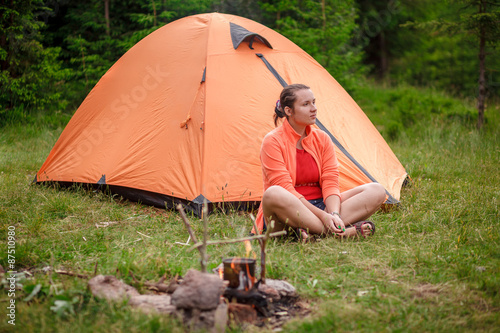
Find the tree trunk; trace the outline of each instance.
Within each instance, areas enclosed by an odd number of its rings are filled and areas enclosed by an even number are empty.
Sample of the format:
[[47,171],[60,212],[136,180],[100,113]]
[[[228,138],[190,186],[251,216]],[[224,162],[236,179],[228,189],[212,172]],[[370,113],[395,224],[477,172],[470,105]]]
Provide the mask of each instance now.
[[110,35],[110,24],[109,7],[109,1],[111,0],[104,0],[104,8],[105,14],[104,12],[105,17],[106,27],[106,33],[109,37]]
[[325,63],[322,65],[326,68],[329,68],[330,59],[330,55],[328,51],[328,45],[327,30],[326,9],[326,5],[325,0],[322,0],[322,5],[321,9],[322,13],[322,27],[323,31],[322,46],[323,54],[326,55]]
[[380,58],[380,68],[378,74],[379,75],[379,79],[383,79],[387,73],[388,67],[388,66],[387,45],[385,37],[384,31],[381,31],[379,35]]
[[[6,50],[9,54],[9,48],[7,44],[7,38],[6,34],[2,34],[0,37],[0,47],[4,50]],[[4,71],[8,69],[9,68],[9,64],[7,58],[7,56],[5,60],[0,60],[0,70]]]
[[[479,87],[477,104],[478,114],[477,128],[480,129],[483,127],[484,121],[485,101],[486,97],[485,63],[486,54],[485,47],[485,29],[481,24],[480,28],[479,39],[479,79],[478,83]],[[479,6],[479,12],[480,14],[484,13],[485,9],[485,4],[482,0]]]
[[157,25],[157,14],[155,2],[156,1],[152,0],[153,14],[154,21],[153,26],[156,27]]
[[[13,52],[9,44],[12,43],[12,40],[7,40],[7,35],[3,33],[0,37],[0,44],[1,48],[7,52],[7,54],[3,60],[0,60],[0,68],[2,71],[10,69],[11,65],[12,54]],[[4,27],[4,31],[6,31],[10,28],[14,28],[14,15],[12,11],[10,14],[9,20],[10,26],[8,23],[8,25]],[[14,1],[12,0],[10,2],[10,8],[14,10]],[[6,3],[2,3],[2,5],[7,5]]]
[[326,29],[326,7],[325,0],[322,0],[322,14],[323,28],[324,32]]

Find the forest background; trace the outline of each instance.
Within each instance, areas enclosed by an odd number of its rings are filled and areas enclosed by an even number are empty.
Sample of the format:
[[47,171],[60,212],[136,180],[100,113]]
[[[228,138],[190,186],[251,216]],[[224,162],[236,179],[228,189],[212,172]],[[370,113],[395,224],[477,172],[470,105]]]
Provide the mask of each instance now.
[[[57,112],[73,113],[91,89],[116,60],[146,35],[168,23],[188,15],[215,11],[243,16],[257,21],[285,35],[311,55],[333,75],[350,93],[354,93],[359,84],[369,75],[389,85],[399,83],[436,88],[456,96],[474,99],[480,95],[492,97],[500,95],[500,54],[497,47],[499,38],[499,2],[482,0],[436,1],[426,0],[261,0],[198,0],[194,1],[174,0],[92,0],[80,1],[58,0],[2,0],[0,7],[0,125],[33,121],[31,116],[41,110],[46,114]],[[480,35],[484,38],[483,87],[480,76]]]

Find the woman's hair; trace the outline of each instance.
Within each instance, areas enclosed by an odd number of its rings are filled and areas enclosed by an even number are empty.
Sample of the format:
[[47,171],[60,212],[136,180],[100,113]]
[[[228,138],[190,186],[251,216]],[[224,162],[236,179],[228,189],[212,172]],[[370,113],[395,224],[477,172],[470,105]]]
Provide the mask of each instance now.
[[276,127],[277,125],[278,119],[285,117],[288,119],[288,117],[284,111],[285,107],[289,106],[292,110],[294,104],[296,100],[296,96],[295,92],[299,90],[308,89],[311,88],[303,84],[292,84],[285,87],[280,94],[280,98],[277,102],[275,107],[274,122]]

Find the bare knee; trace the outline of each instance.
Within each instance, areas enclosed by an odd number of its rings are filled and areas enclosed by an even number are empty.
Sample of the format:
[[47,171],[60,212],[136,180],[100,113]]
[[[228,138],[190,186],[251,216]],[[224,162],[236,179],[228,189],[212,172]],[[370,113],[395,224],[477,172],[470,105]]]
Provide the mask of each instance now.
[[282,187],[277,185],[273,185],[268,188],[263,194],[262,201],[263,205],[267,206],[276,207],[284,204],[285,200],[286,197],[289,192],[285,189]]
[[386,199],[386,193],[385,189],[381,184],[374,182],[373,183],[367,184],[368,188],[367,190],[370,192],[370,196],[375,204],[378,206],[382,205],[383,203]]

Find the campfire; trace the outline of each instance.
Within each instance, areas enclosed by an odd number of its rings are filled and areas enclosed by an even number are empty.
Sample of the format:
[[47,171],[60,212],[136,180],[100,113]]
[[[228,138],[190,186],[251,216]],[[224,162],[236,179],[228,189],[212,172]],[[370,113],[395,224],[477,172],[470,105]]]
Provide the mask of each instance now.
[[[285,321],[296,315],[306,315],[309,311],[308,304],[299,301],[295,288],[286,281],[281,280],[265,279],[265,251],[266,241],[271,237],[284,234],[283,232],[273,233],[268,232],[264,235],[258,235],[236,240],[214,241],[207,241],[205,231],[202,243],[198,242],[181,207],[178,207],[194,245],[192,249],[198,249],[201,256],[201,271],[190,269],[183,278],[176,277],[167,284],[164,277],[155,283],[143,283],[156,294],[141,295],[135,288],[120,281],[114,276],[96,276],[89,281],[89,286],[94,296],[120,302],[126,297],[129,305],[146,312],[155,312],[178,316],[192,330],[208,329],[214,332],[224,332],[227,326],[233,323],[240,325],[250,324],[260,326],[267,325],[274,329],[282,326]],[[207,245],[224,243],[245,242],[247,257],[251,250],[250,241],[258,240],[261,250],[260,278],[257,279],[256,259],[245,257],[224,258],[221,264],[210,273],[206,272],[207,258],[206,251]],[[131,272],[132,277],[136,283],[140,283]]]
[[[225,258],[220,266],[216,269],[226,284],[223,296],[228,305],[228,313],[231,319],[239,323],[249,323],[257,325],[263,325],[267,323],[276,324],[281,323],[295,313],[298,307],[294,307],[298,297],[294,287],[285,281],[275,280],[268,279],[265,285],[261,279],[257,280],[255,272],[256,259],[235,257],[237,258]],[[290,305],[292,305],[292,309],[290,312]]]

